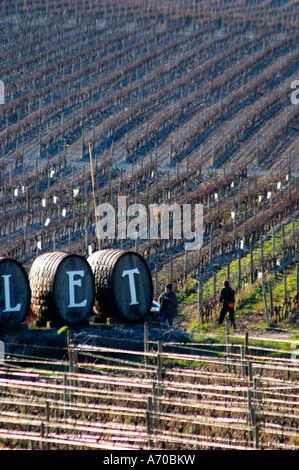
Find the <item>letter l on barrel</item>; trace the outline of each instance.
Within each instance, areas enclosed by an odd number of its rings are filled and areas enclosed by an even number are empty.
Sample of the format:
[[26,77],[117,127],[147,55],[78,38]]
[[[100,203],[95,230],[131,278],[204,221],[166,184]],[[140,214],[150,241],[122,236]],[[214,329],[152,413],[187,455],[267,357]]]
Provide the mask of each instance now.
[[139,304],[136,297],[136,290],[134,278],[134,274],[140,274],[138,268],[133,268],[135,269],[128,270],[124,270],[122,274],[122,277],[125,277],[127,274],[129,277],[129,284],[130,288],[131,300],[130,305],[134,305]]
[[78,271],[66,271],[66,273],[69,277],[69,303],[68,308],[85,307],[87,303],[87,299],[84,300],[80,303],[76,303],[75,300],[75,291],[74,287],[77,286],[81,287],[82,285],[82,280],[80,279],[75,280],[74,277],[77,275],[83,277],[84,277],[84,273],[83,269]]
[[13,308],[10,304],[10,283],[9,279],[11,276],[11,274],[7,274],[9,275],[4,275],[0,276],[4,279],[4,284],[5,304],[5,308],[3,311],[4,313],[9,312],[16,312],[21,310],[21,303],[19,303],[14,307]]

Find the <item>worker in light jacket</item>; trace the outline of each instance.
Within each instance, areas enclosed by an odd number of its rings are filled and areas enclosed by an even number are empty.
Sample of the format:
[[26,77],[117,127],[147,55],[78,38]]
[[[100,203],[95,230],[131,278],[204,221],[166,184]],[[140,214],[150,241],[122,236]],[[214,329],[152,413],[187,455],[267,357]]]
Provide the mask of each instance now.
[[178,303],[176,294],[172,291],[172,285],[168,283],[165,287],[165,291],[159,298],[161,323],[165,324],[168,318],[169,325],[172,326],[173,324],[173,318],[177,316],[177,305]]
[[235,298],[235,291],[230,287],[229,282],[227,279],[224,283],[224,287],[221,292],[221,294],[219,300],[219,306],[223,301],[223,304],[218,321],[219,325],[221,325],[227,313],[229,313],[229,318],[231,322],[232,327],[236,330],[235,316],[234,318]]

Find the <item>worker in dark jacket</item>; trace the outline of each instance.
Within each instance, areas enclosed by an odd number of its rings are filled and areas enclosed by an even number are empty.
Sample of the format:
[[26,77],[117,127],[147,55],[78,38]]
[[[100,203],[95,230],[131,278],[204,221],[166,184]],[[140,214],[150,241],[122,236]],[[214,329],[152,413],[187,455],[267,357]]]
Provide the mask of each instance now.
[[166,323],[167,318],[168,319],[169,325],[172,326],[173,324],[173,318],[177,316],[177,297],[173,291],[172,290],[172,286],[173,285],[169,284],[165,286],[165,291],[159,298],[161,323]]
[[219,300],[219,306],[223,301],[223,304],[218,321],[220,326],[221,325],[228,311],[229,315],[229,318],[234,329],[236,329],[235,319],[234,315],[235,299],[235,291],[230,287],[229,282],[227,279],[224,283],[224,287],[221,292],[221,294]]

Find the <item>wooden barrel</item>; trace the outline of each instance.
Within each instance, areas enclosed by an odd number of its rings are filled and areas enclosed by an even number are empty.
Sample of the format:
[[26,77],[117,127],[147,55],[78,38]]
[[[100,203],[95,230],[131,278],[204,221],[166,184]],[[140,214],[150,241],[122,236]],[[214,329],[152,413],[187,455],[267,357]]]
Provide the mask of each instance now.
[[36,258],[31,267],[29,274],[29,279],[31,290],[31,307],[34,314],[38,320],[44,321],[63,322],[67,324],[72,324],[77,323],[83,320],[91,313],[95,297],[95,292],[94,277],[90,267],[86,260],[82,257],[78,255],[62,252],[52,252],[43,254]]
[[153,298],[153,287],[151,273],[145,260],[138,254],[134,252],[115,249],[98,250],[90,255],[88,260],[95,277],[95,301],[94,312],[98,315],[104,314],[105,316],[120,317],[125,320],[132,321],[138,320],[145,316],[149,311],[151,307]]
[[29,312],[31,295],[29,282],[27,274],[25,270],[21,264],[15,260],[8,258],[0,257],[0,325],[1,329],[10,328],[18,325],[24,321]]

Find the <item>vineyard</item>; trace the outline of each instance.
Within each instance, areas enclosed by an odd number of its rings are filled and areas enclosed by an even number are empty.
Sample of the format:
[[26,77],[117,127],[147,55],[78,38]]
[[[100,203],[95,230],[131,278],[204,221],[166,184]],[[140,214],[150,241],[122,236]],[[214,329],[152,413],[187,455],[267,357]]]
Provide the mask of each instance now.
[[[38,6],[18,1],[12,5],[4,1],[1,12],[2,60],[1,79],[5,85],[5,104],[0,108],[1,176],[1,233],[2,253],[29,265],[37,252],[58,249],[84,254],[97,249],[88,147],[91,142],[93,153],[97,202],[115,202],[120,194],[126,195],[128,204],[136,201],[146,204],[172,201],[204,204],[207,244],[213,232],[213,250],[216,256],[220,243],[226,251],[240,239],[255,239],[269,227],[270,222],[275,225],[295,214],[298,208],[297,176],[299,163],[296,148],[298,107],[290,102],[290,83],[297,76],[298,52],[297,10],[292,1],[277,7],[268,2],[253,6],[229,4],[222,14],[221,2],[210,9],[200,2],[184,2],[184,8],[175,2],[130,3],[119,1],[114,3],[74,2],[66,6],[57,1],[41,2]],[[171,252],[181,252],[182,240],[137,240],[138,250],[148,258],[151,268],[158,262],[158,269]],[[120,246],[121,240],[106,240],[102,246]],[[229,214],[236,212],[236,231]],[[126,249],[135,242],[123,242]],[[278,181],[283,186],[276,191]],[[15,44],[16,29],[19,41]],[[273,197],[265,198],[270,191]]]
[[[123,249],[137,252],[145,260],[152,276],[155,300],[163,290],[166,283],[172,282],[181,302],[184,324],[212,325],[218,314],[216,304],[224,279],[230,279],[236,288],[238,313],[253,311],[253,296],[268,327],[299,312],[299,154],[299,105],[291,102],[292,82],[299,79],[299,14],[297,1],[257,1],[149,0],[39,0],[4,0],[0,5],[0,80],[4,85],[4,104],[0,104],[0,230],[1,256],[18,260],[28,273],[37,255],[59,251],[87,258],[100,249]],[[0,372],[1,401],[0,438],[3,448],[84,448],[143,449],[289,448],[298,447],[297,398],[298,365],[288,357],[275,359],[247,351],[245,356],[232,349],[217,352],[215,358],[152,351],[140,372],[140,361],[114,368],[108,360],[95,370],[88,363],[87,357],[102,357],[101,349],[83,348],[73,345],[78,362],[69,369],[69,362],[52,363],[54,374],[47,373],[51,361],[31,368],[19,358],[7,361]],[[126,196],[127,206],[139,203],[147,208],[153,204],[203,205],[203,245],[200,250],[185,251],[183,237],[175,237],[173,228],[174,214],[170,217],[170,239],[137,236],[133,239],[108,238],[98,241],[94,206],[109,202],[117,211],[119,196]]]
[[298,448],[298,360],[296,351],[284,347],[280,350],[258,346],[226,344],[200,345],[174,345],[162,346],[160,341],[147,352],[93,346],[94,337],[89,336],[84,344],[74,336],[64,351],[64,358],[58,361],[13,355],[5,362],[0,371],[1,406],[0,431],[2,449],[52,450],[57,449],[146,450],[160,449],[177,450],[251,450],[255,449],[274,450],[293,450]]

